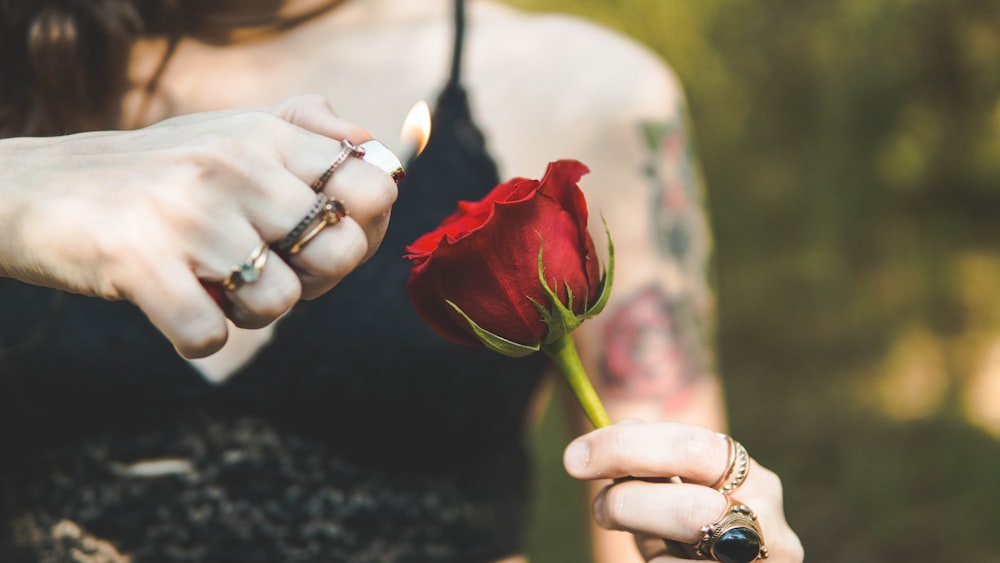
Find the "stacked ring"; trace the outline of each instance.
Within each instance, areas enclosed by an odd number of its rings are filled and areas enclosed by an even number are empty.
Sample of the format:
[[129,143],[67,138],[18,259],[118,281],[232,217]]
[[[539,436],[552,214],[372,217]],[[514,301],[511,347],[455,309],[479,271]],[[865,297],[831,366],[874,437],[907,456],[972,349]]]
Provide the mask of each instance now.
[[744,446],[735,440],[732,440],[734,453],[735,453],[732,468],[728,473],[730,477],[728,481],[720,488],[715,487],[724,495],[729,495],[742,485],[748,474],[750,465],[748,452]]
[[251,253],[244,261],[231,268],[230,272],[222,282],[222,286],[229,291],[234,291],[243,285],[255,282],[259,279],[267,260],[269,247],[267,242],[262,241]]
[[319,193],[306,214],[296,226],[284,237],[272,246],[279,251],[286,251],[297,242],[302,234],[313,222],[329,201],[330,197],[323,193]]
[[700,529],[700,539],[695,546],[695,554],[699,557],[727,563],[748,563],[769,557],[760,526],[757,520],[757,516],[748,506],[730,498],[727,509],[717,521]]
[[727,442],[728,450],[728,454],[726,467],[714,484],[709,487],[718,490],[724,484],[735,467],[736,459],[736,451],[735,442],[730,435],[720,433],[717,435]]
[[313,225],[311,229],[291,244],[287,249],[288,255],[293,255],[297,254],[317,235],[325,228],[336,224],[345,218],[349,213],[341,202],[335,199],[331,198],[322,206],[317,218],[314,214],[312,218],[308,215],[302,220],[306,223],[306,227],[302,227],[301,231],[304,231],[311,224]]
[[335,159],[322,175],[313,182],[310,186],[314,192],[320,192],[325,186],[333,174],[350,156],[363,157],[367,151],[363,148],[355,145],[346,139],[341,140],[342,149]]

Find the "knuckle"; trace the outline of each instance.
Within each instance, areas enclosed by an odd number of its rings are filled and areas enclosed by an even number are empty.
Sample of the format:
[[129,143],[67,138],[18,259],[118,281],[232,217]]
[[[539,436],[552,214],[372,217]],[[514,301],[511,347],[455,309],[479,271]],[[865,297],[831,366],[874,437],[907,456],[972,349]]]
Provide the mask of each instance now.
[[345,138],[354,143],[360,143],[372,139],[371,134],[361,126],[351,123],[344,122],[342,127]]
[[[313,277],[338,282],[361,264],[367,253],[368,245],[365,233],[356,222],[349,218],[343,220],[336,226],[321,234],[324,238],[324,247],[319,252],[312,252],[310,247],[308,262],[300,262]],[[328,283],[321,283],[320,285],[333,287]],[[312,241],[311,245],[318,244]],[[305,251],[302,256],[306,255]]]
[[714,501],[688,503],[683,508],[679,508],[680,517],[685,529],[695,531],[699,530],[703,527],[717,521],[725,512],[728,508],[728,500],[722,494],[714,494]]
[[779,499],[783,496],[783,485],[779,476],[775,472],[755,462],[750,470],[755,472],[762,487],[773,494]]
[[318,113],[328,113],[336,117],[336,113],[332,105],[327,97],[316,93],[308,93],[293,97],[277,105],[272,113],[277,118],[293,123],[308,122],[310,115]]
[[366,234],[359,224],[353,221],[345,221],[345,225],[351,225],[350,229],[344,229],[345,244],[341,252],[337,261],[340,266],[336,272],[345,275],[362,263],[368,251],[368,242]]
[[389,177],[383,174],[377,190],[373,190],[373,193],[376,197],[374,203],[374,208],[379,215],[388,213],[398,198],[398,188],[396,183]]
[[[613,432],[610,436],[605,453],[608,464],[614,467],[621,467],[628,459],[630,454],[634,449],[628,432]],[[598,441],[599,445],[604,441]]]
[[233,114],[232,118],[238,126],[243,126],[251,128],[273,126],[277,124],[282,124],[287,122],[274,113],[265,109],[247,109]]
[[229,135],[217,132],[205,134],[195,146],[193,151],[190,155],[189,159],[195,166],[199,174],[213,176],[224,170],[232,168],[236,162],[242,158],[243,148],[238,140]]
[[288,100],[286,107],[293,111],[304,109],[320,108],[326,111],[333,111],[332,105],[327,97],[321,94],[315,93],[306,93],[294,97]]
[[318,93],[306,93],[297,96],[292,99],[292,103],[295,105],[307,106],[319,106],[328,109],[332,109],[330,102],[326,97]]
[[293,278],[270,284],[254,298],[253,310],[259,316],[268,321],[274,320],[289,310],[299,299],[301,295],[301,286]]
[[726,444],[723,440],[713,439],[715,434],[707,434],[702,432],[692,431],[685,434],[681,446],[685,459],[694,460],[713,460],[721,457],[724,459],[728,454],[721,451]]
[[189,358],[197,358],[207,356],[222,348],[227,339],[227,329],[225,323],[210,315],[198,315],[184,323],[183,332],[178,335],[175,341],[175,345],[181,354]]
[[383,170],[373,165],[359,161],[352,161],[346,162],[330,182],[334,185],[333,191],[342,195],[349,202],[352,214],[356,218],[366,221],[371,218],[381,217],[388,213],[398,197],[398,190],[396,185],[388,174]]

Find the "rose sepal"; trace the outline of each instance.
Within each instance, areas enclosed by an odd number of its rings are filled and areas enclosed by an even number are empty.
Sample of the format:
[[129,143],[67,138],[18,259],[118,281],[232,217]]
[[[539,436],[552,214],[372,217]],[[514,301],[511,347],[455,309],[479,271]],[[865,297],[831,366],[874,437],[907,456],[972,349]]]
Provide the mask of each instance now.
[[458,314],[462,316],[469,325],[475,335],[485,347],[491,350],[507,356],[517,358],[526,356],[538,351],[540,348],[539,344],[532,345],[528,345],[517,343],[490,332],[482,328],[474,321],[456,304],[449,300],[445,302],[454,309]]
[[608,264],[601,276],[598,288],[598,297],[594,304],[587,309],[584,314],[584,318],[591,318],[603,311],[610,297],[613,283],[615,262],[614,251],[614,245],[610,230],[607,225],[606,221],[602,216],[602,222],[604,225],[608,247]]
[[583,315],[578,316],[572,311],[574,296],[572,290],[567,283],[566,288],[568,304],[564,304],[557,294],[548,284],[545,278],[543,259],[544,242],[541,242],[537,258],[537,272],[539,280],[546,294],[549,298],[551,305],[549,309],[534,299],[529,297],[541,316],[542,320],[547,328],[542,344],[543,345],[558,341],[574,331],[587,318]]
[[531,299],[547,327],[546,334],[542,341],[542,346],[562,340],[567,335],[575,331],[584,320],[594,317],[604,309],[610,296],[614,275],[614,245],[610,232],[605,221],[605,230],[608,242],[609,259],[607,268],[602,273],[598,288],[598,297],[593,305],[585,303],[584,310],[580,315],[576,315],[573,311],[574,296],[571,288],[566,283],[567,299],[565,305],[551,286],[546,282],[543,261],[544,240],[540,246],[537,261],[539,280],[551,303],[551,309],[547,309],[535,300]]

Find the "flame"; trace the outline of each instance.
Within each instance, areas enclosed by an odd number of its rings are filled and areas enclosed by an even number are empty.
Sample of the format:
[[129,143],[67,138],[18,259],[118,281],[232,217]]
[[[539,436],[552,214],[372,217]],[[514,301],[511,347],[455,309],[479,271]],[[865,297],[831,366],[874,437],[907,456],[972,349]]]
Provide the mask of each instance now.
[[405,118],[400,135],[402,140],[412,142],[416,144],[416,154],[420,154],[424,149],[429,139],[431,131],[431,115],[429,107],[426,101],[420,100],[414,105]]

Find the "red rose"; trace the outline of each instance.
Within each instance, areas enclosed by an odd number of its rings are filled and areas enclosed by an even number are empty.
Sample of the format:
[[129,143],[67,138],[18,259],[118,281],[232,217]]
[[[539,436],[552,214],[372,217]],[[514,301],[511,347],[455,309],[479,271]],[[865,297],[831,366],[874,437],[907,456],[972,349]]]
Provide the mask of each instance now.
[[[586,318],[594,315],[606,299],[604,282],[592,239],[587,230],[588,210],[577,181],[590,170],[577,160],[561,160],[550,164],[541,180],[517,178],[498,185],[480,202],[459,202],[458,209],[435,229],[408,246],[406,258],[414,261],[406,288],[419,315],[442,336],[456,343],[473,346],[482,344],[483,332],[537,350],[540,344],[563,336]],[[552,325],[567,322],[572,326],[561,325],[563,335]]]
[[572,159],[550,163],[541,181],[519,178],[497,185],[481,202],[460,202],[457,211],[443,221],[439,227],[408,246],[406,258],[413,261],[406,289],[419,316],[442,336],[461,345],[481,345],[510,356],[524,356],[540,350],[550,357],[565,377],[583,409],[595,427],[607,426],[611,422],[588,378],[570,334],[586,319],[596,315],[606,306],[612,283],[614,264],[613,244],[608,234],[609,260],[607,272],[601,273],[593,241],[587,230],[588,211],[578,180],[589,171],[585,165]]
[[548,335],[546,316],[539,307],[547,308],[551,299],[539,276],[539,267],[543,269],[546,282],[561,303],[576,316],[582,316],[597,304],[602,292],[602,276],[593,241],[587,231],[587,203],[577,183],[589,170],[583,163],[573,160],[561,160],[550,164],[541,181],[517,178],[498,185],[479,202],[459,202],[458,209],[434,230],[418,239],[406,249],[413,264],[406,287],[417,313],[442,336],[456,343],[477,347],[482,341],[470,325],[470,320],[486,331],[512,342],[536,348]]

